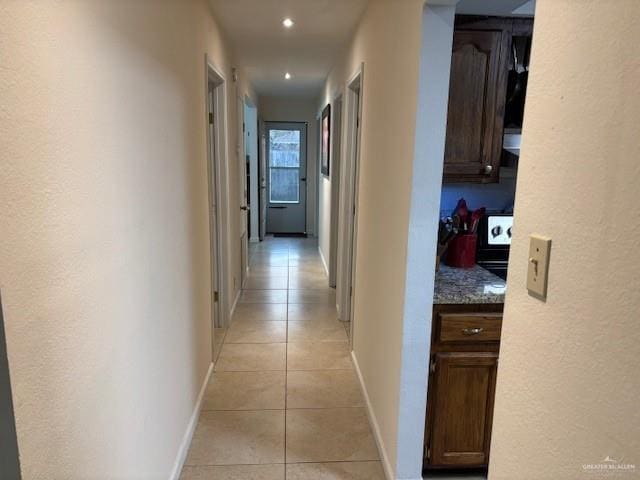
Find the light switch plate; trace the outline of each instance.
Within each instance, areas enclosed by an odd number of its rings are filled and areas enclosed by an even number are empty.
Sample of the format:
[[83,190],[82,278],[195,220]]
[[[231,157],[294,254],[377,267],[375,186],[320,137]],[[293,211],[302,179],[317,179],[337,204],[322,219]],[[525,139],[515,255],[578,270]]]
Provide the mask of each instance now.
[[530,238],[529,261],[527,275],[527,288],[532,295],[540,298],[545,299],[547,295],[548,274],[551,243],[551,238],[533,234]]

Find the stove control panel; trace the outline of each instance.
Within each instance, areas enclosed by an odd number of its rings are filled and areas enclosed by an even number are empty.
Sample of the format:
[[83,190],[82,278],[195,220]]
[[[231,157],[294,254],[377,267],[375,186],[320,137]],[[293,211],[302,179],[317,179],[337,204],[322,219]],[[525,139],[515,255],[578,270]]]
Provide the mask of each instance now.
[[510,245],[511,243],[513,222],[513,216],[508,216],[504,215],[498,216],[493,216],[489,215],[487,219],[487,245]]

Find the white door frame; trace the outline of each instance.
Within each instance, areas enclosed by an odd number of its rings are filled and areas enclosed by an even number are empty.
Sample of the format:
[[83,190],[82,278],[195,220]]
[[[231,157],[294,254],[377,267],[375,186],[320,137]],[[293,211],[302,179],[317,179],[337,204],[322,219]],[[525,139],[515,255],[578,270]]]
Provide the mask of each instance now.
[[[228,147],[226,82],[224,76],[210,61],[205,53],[205,84],[207,140],[207,162],[209,193],[209,209],[211,260],[210,264],[211,278],[211,310],[212,332],[212,352],[214,327],[226,327],[229,323],[229,306],[228,289],[229,267],[228,263],[229,235],[229,207],[228,196],[229,188],[227,155]],[[209,84],[213,86],[213,112],[210,107],[209,98]],[[215,122],[211,128],[209,121],[211,113]],[[218,302],[215,298],[216,285],[218,289]]]
[[[246,158],[244,132],[245,128],[244,112],[245,100],[238,90],[236,93],[236,113],[238,133],[236,136],[236,153],[238,162],[239,174],[240,235],[240,271],[241,273],[240,284],[243,289],[247,277],[248,269],[248,245],[249,231],[247,219],[248,219],[247,189],[246,180]],[[237,81],[235,90],[239,89]]]
[[339,236],[338,236],[340,197],[340,182],[342,165],[342,158],[343,112],[343,93],[339,92],[335,97],[332,103],[332,107],[333,117],[331,121],[332,131],[331,159],[330,176],[331,191],[330,196],[330,240],[328,266],[328,279],[330,287],[336,287],[338,265],[337,261],[338,253]]
[[247,204],[249,208],[248,212],[250,216],[248,237],[250,243],[255,243],[259,241],[259,211],[258,204],[259,188],[258,165],[258,158],[259,140],[258,128],[257,107],[248,95],[245,95],[244,115],[245,131],[243,137],[243,142],[245,150],[245,157],[249,156],[250,173],[249,171],[250,180],[249,183],[248,196],[250,200]]
[[342,174],[340,179],[341,183],[339,230],[338,263],[340,267],[337,280],[338,302],[338,313],[341,320],[351,322],[350,342],[353,346],[353,334],[354,330],[353,313],[354,298],[356,293],[355,282],[358,211],[358,193],[359,165],[361,134],[360,121],[363,103],[362,99],[363,89],[364,63],[358,69],[350,78],[345,89],[346,97],[346,113],[345,124],[347,128],[344,149]]
[[264,240],[266,233],[267,202],[266,181],[266,135],[265,137],[266,127],[265,122],[259,118],[259,123],[258,127],[259,137],[258,170],[258,197],[259,219],[259,227],[258,229],[260,241]]

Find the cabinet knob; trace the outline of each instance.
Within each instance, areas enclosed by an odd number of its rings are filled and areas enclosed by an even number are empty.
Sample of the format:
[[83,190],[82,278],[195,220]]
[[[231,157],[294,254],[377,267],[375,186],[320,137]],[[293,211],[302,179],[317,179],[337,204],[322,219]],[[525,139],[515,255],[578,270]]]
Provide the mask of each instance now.
[[483,328],[465,328],[461,331],[466,335],[476,335],[482,332],[483,330]]
[[490,175],[491,174],[493,170],[493,166],[491,165],[485,165],[483,169],[484,174],[486,175]]

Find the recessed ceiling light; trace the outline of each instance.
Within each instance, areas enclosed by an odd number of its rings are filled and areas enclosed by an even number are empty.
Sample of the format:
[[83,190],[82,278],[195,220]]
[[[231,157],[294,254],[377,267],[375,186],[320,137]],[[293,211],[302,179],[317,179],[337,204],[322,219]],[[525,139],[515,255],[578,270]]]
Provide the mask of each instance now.
[[291,78],[291,74],[288,72],[286,72],[285,75],[285,79],[287,79],[287,80]]
[[283,26],[287,28],[291,28],[294,24],[293,20],[292,19],[287,17],[287,18],[284,19],[282,23],[283,23]]

